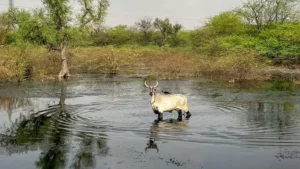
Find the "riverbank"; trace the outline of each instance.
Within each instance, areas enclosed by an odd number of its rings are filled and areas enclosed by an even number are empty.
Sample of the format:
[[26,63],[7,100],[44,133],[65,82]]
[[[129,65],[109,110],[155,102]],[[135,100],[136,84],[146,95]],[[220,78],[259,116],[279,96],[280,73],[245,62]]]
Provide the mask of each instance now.
[[[69,68],[72,74],[83,73],[110,74],[128,74],[138,77],[149,75],[163,79],[174,79],[182,77],[190,77],[207,76],[211,78],[221,78],[226,79],[231,82],[247,80],[265,80],[269,79],[274,75],[279,75],[291,80],[299,83],[300,75],[299,67],[292,69],[280,66],[272,66],[269,60],[264,58],[258,53],[254,51],[242,50],[238,52],[227,52],[218,57],[213,57],[197,53],[193,51],[185,49],[170,49],[161,50],[155,47],[144,47],[129,46],[120,48],[110,47],[68,48],[68,60]],[[0,82],[16,82],[28,79],[38,80],[53,79],[57,78],[61,66],[59,53],[56,51],[49,51],[45,48],[41,47],[12,47],[2,46],[0,49]]]

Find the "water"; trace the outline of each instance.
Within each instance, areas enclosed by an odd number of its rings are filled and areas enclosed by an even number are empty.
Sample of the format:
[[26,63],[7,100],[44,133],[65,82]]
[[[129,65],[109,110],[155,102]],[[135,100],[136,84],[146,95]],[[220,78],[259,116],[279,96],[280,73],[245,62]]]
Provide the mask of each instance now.
[[[184,94],[188,97],[190,110],[192,117],[187,121],[177,122],[177,112],[164,114],[164,121],[158,123],[154,120],[158,117],[152,112],[150,105],[150,97],[142,79],[126,77],[107,78],[102,76],[88,75],[79,75],[76,79],[60,82],[37,83],[29,82],[20,85],[0,84],[0,169],[19,168],[25,169],[42,168],[95,168],[126,169],[154,168],[223,169],[245,169],[262,168],[266,169],[299,168],[300,162],[300,89],[287,81],[279,81],[266,83],[250,82],[242,84],[232,84],[225,82],[200,79],[191,79],[164,81],[160,81],[158,91],[165,90]],[[157,148],[153,146],[145,151],[150,138],[154,138]]]

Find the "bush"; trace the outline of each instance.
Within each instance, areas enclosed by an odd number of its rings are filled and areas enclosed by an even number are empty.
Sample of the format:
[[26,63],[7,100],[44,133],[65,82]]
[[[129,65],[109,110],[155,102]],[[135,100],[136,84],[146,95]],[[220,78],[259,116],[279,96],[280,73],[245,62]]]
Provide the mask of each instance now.
[[7,35],[9,32],[12,24],[9,18],[9,17],[8,13],[3,13],[1,14],[0,15],[0,45],[3,45],[5,43]]
[[[35,47],[24,45],[25,46],[13,47],[0,47],[0,53],[1,51],[0,60],[0,81],[20,81],[31,78],[36,79],[41,79],[45,77],[54,73],[59,73],[53,69],[55,66],[55,70],[60,64],[59,59],[57,58],[46,57],[46,50],[42,48]],[[59,62],[52,62],[57,60]]]
[[230,51],[245,49],[256,50],[257,38],[252,37],[244,35],[245,36],[231,35],[230,36],[218,37],[217,40],[220,44],[220,48],[221,48],[227,51],[229,50]]
[[199,53],[210,56],[219,56],[223,49],[222,50],[221,45],[217,38],[216,33],[212,30],[207,27],[203,27],[205,28],[198,29],[191,33],[191,38],[192,48]]
[[245,33],[246,31],[246,24],[243,22],[241,17],[236,14],[232,12],[224,12],[220,14],[211,18],[209,22],[208,22],[206,26],[213,30],[218,36],[231,35],[240,35]]
[[219,72],[222,76],[222,74],[232,78],[238,81],[242,80],[257,79],[261,78],[262,75],[254,71],[260,70],[258,69],[262,68],[265,64],[265,61],[261,59],[260,55],[258,52],[254,51],[241,49],[234,52],[229,52],[223,56],[219,58],[216,62],[212,67],[213,71]]
[[75,27],[71,27],[73,28],[67,29],[67,33],[69,37],[69,42],[70,46],[77,47],[85,47],[94,45],[94,41],[91,32],[88,27],[81,28]]
[[268,29],[262,31],[259,35],[259,39],[257,47],[257,49],[265,53],[266,56],[274,60],[274,61],[279,60],[290,60],[295,63],[300,63],[300,31],[299,33],[300,28],[300,24],[288,23],[284,23],[286,24],[279,24],[273,25]]
[[110,28],[106,30],[98,31],[96,35],[96,44],[101,46],[108,45],[119,46],[133,43],[134,36],[135,38],[134,32],[129,30],[126,25],[120,25],[113,28]]
[[7,40],[6,43],[9,44],[14,44],[21,45],[24,43],[29,43],[37,45],[41,45],[54,44],[56,40],[54,27],[46,16],[43,10],[36,10],[32,12],[30,12],[23,10],[15,11],[13,11],[12,15],[14,15],[17,29],[12,30],[7,36]]

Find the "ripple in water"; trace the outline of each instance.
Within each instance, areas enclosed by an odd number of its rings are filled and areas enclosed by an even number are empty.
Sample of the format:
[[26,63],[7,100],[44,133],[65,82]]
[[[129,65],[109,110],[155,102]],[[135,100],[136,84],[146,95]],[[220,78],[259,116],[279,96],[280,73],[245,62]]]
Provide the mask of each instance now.
[[[293,120],[283,116],[278,116],[283,112],[267,111],[249,111],[249,107],[234,105],[217,105],[210,108],[211,112],[194,113],[190,121],[185,120],[181,122],[176,121],[177,112],[171,114],[165,113],[165,120],[158,123],[153,119],[157,116],[148,111],[140,114],[151,113],[151,115],[134,117],[128,116],[124,113],[121,120],[112,120],[117,116],[111,112],[115,111],[113,106],[110,113],[105,113],[102,106],[95,104],[90,105],[81,105],[61,106],[59,105],[53,106],[46,110],[41,111],[35,114],[33,118],[38,118],[42,116],[49,118],[57,122],[58,126],[64,133],[77,136],[81,133],[85,133],[95,137],[105,137],[109,134],[118,137],[129,137],[146,139],[150,137],[155,138],[160,141],[180,141],[197,143],[220,144],[225,144],[245,146],[300,146],[299,126]],[[277,121],[268,120],[265,118],[271,118],[268,113],[272,113],[277,116]],[[197,125],[192,125],[196,123],[200,123]],[[102,116],[104,113],[106,116]],[[206,118],[200,118],[204,116]],[[269,123],[263,123],[267,121]]]
[[[72,94],[72,98],[68,98],[66,103],[50,106],[46,109],[38,112],[31,115],[27,120],[32,121],[32,125],[37,125],[37,122],[47,121],[51,130],[47,130],[46,134],[50,136],[56,132],[60,132],[66,135],[81,137],[82,133],[95,137],[106,137],[110,136],[121,137],[128,137],[138,139],[145,139],[152,137],[160,141],[176,141],[213,144],[226,144],[240,146],[300,146],[300,125],[299,104],[292,102],[264,102],[254,100],[255,93],[251,93],[251,100],[245,101],[245,97],[241,97],[243,100],[236,99],[232,101],[214,101],[210,99],[203,99],[204,96],[199,97],[190,93],[197,93],[196,89],[191,89],[181,88],[190,96],[189,105],[192,116],[189,121],[177,122],[177,112],[163,114],[165,121],[157,123],[149,103],[149,97],[141,84],[137,81],[131,82],[125,82],[111,84],[107,83],[103,86],[98,86],[94,84],[90,92],[87,87],[74,87],[80,95],[77,97]],[[174,91],[178,90],[177,86],[168,86]],[[261,98],[261,92],[256,96]],[[101,91],[106,91],[102,96]],[[60,98],[64,101],[64,96]],[[93,94],[93,91],[99,94]],[[110,95],[109,92],[115,92]]]

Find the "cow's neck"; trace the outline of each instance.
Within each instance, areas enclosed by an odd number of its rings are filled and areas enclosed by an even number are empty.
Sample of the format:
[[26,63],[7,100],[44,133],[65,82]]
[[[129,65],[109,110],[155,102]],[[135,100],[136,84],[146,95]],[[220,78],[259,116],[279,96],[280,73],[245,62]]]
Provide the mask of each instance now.
[[153,104],[154,103],[156,99],[155,98],[156,95],[160,93],[154,93],[151,97],[151,104]]

